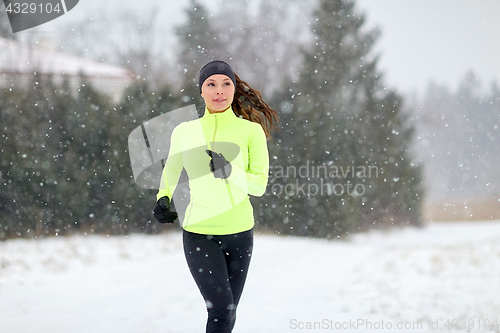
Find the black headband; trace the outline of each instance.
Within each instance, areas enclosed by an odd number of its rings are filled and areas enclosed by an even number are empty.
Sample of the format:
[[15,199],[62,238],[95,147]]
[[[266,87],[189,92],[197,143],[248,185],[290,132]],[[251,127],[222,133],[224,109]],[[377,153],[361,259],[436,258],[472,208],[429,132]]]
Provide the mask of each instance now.
[[232,69],[226,62],[220,60],[216,60],[210,62],[203,67],[200,71],[199,76],[199,81],[200,95],[201,93],[202,85],[206,79],[215,74],[222,74],[228,76],[233,82],[236,88],[236,78],[234,73]]

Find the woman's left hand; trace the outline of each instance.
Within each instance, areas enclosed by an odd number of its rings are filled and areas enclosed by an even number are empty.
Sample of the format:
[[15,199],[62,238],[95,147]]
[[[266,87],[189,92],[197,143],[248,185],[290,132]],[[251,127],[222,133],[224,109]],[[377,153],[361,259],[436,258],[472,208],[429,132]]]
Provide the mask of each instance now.
[[211,158],[209,165],[209,167],[215,178],[218,178],[225,179],[229,177],[231,173],[232,169],[232,167],[229,161],[227,161],[223,155],[212,151],[210,150],[206,150],[207,153]]

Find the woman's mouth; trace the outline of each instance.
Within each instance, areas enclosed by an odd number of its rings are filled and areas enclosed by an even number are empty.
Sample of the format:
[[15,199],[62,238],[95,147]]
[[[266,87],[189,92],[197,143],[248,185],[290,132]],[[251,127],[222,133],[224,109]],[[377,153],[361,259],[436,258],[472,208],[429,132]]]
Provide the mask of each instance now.
[[224,102],[225,100],[226,99],[222,99],[218,98],[220,99],[216,99],[213,101],[218,102]]

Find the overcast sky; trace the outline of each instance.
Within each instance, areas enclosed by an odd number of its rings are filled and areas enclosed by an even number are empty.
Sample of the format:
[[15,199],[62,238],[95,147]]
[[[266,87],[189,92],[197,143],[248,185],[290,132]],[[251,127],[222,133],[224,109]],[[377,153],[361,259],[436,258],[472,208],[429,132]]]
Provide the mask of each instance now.
[[422,89],[430,79],[455,87],[468,69],[473,70],[481,80],[484,86],[489,87],[492,80],[500,81],[500,44],[499,40],[500,26],[500,0],[357,0],[357,5],[367,13],[369,24],[377,24],[382,30],[382,35],[379,41],[378,50],[381,55],[381,68],[385,70],[391,83],[405,90],[413,88]]
[[[377,45],[377,52],[381,55],[380,67],[386,74],[387,83],[406,93],[414,89],[422,91],[431,79],[454,88],[469,68],[477,74],[484,86],[489,87],[492,80],[500,81],[500,43],[498,38],[500,31],[500,0],[356,0],[357,7],[367,15],[368,21],[367,28],[376,25],[383,31]],[[130,6],[131,10],[140,11],[156,3],[161,3],[161,16],[172,25],[182,21],[183,7],[187,5],[188,0],[173,1],[155,0],[144,0],[139,2],[135,0],[80,0],[79,4],[71,12],[55,21],[44,25],[42,31],[57,31],[58,26],[70,24],[80,18],[87,16],[91,17],[95,12],[113,12],[117,6]],[[210,8],[223,5],[225,0],[199,0]],[[37,36],[43,36],[44,32],[39,32]],[[29,30],[19,34],[28,34]]]

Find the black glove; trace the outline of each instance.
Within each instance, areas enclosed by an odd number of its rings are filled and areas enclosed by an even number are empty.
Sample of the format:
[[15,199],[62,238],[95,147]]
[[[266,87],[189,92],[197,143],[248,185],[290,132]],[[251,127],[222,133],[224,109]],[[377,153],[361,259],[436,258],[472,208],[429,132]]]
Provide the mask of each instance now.
[[169,197],[165,196],[160,198],[157,202],[156,206],[153,211],[153,214],[156,220],[160,223],[173,223],[178,217],[178,216],[177,212],[174,212],[170,211],[170,202]]
[[217,153],[210,150],[206,150],[207,153],[211,158],[209,165],[211,172],[213,173],[215,178],[218,178],[225,179],[229,177],[231,173],[232,169],[230,162],[226,160],[222,154]]

